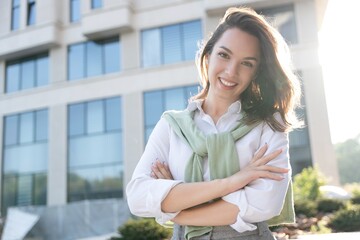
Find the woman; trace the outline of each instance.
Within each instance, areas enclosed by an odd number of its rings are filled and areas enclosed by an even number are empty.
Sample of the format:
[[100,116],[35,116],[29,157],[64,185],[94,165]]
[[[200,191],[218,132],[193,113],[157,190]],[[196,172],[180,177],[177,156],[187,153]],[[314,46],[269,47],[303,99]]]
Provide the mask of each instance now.
[[299,84],[291,69],[287,47],[280,35],[259,15],[247,8],[229,8],[212,35],[200,51],[198,64],[203,90],[191,100],[186,110],[178,112],[172,111],[165,113],[155,127],[142,156],[127,187],[127,198],[130,209],[133,214],[144,217],[155,217],[158,222],[162,224],[170,220],[175,223],[173,239],[274,239],[265,221],[271,220],[276,224],[294,220],[291,193],[291,174],[288,151],[288,133],[297,123],[294,111],[299,99]]

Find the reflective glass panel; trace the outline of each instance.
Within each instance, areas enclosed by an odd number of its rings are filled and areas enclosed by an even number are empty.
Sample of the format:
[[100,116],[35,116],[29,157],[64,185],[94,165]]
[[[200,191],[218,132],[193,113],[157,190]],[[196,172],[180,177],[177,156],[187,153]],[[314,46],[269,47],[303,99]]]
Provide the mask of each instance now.
[[165,109],[168,110],[172,109],[173,110],[180,110],[184,109],[187,102],[185,98],[186,97],[185,94],[184,88],[173,88],[175,89],[170,89],[165,91]]
[[155,66],[160,65],[162,61],[161,58],[161,33],[160,29],[148,29],[150,30],[146,30],[142,31],[142,63],[143,67]]
[[119,130],[120,130],[122,125],[121,108],[121,101],[119,97],[115,97],[117,98],[113,98],[107,99],[105,100],[106,108],[106,117],[105,115],[106,121],[106,131]]
[[7,148],[4,152],[4,173],[26,173],[46,171],[47,167],[48,151],[48,143],[38,143],[36,144],[25,144]]
[[146,126],[155,125],[159,120],[164,110],[163,100],[162,93],[161,91],[154,91],[152,92],[148,92],[144,94],[144,100],[145,120],[145,124]]
[[162,47],[163,59],[165,64],[178,62],[182,60],[182,48],[180,30],[180,25],[170,25],[172,26],[167,26],[162,28],[162,42],[163,46]]
[[84,44],[75,44],[77,45],[73,45],[69,46],[68,51],[68,68],[69,80],[79,79],[85,77],[85,73],[84,68],[85,70],[84,61],[85,57],[84,48],[85,50]]
[[69,106],[69,114],[68,131],[69,136],[73,136],[86,134],[85,133],[85,105],[82,103],[78,104],[73,104]]
[[18,64],[15,64],[7,65],[6,70],[6,92],[8,93],[18,91],[20,88],[20,64],[16,63]]
[[20,7],[18,6],[19,7],[14,7],[12,10],[11,28],[12,30],[16,30],[19,29],[20,17]]
[[35,61],[33,60],[30,60],[22,62],[21,67],[21,89],[26,89],[33,88],[35,85]]
[[20,114],[20,136],[19,140],[20,144],[25,143],[29,143],[34,141],[34,126],[35,128],[34,119],[34,113],[32,112],[26,112],[28,113],[24,113]]
[[18,115],[12,115],[14,116],[9,116],[5,117],[5,144],[6,146],[10,145],[14,145],[17,144],[18,140]]
[[121,53],[120,52],[120,44],[119,40],[114,40],[116,41],[111,41],[105,42],[103,46],[104,48],[104,57],[105,73],[109,73],[116,72],[120,70],[120,65],[121,65],[120,61],[120,57]]
[[36,4],[35,0],[28,0],[28,6],[27,25],[34,25],[36,20]]
[[92,6],[91,4],[92,8],[92,9],[101,8],[102,6],[102,0],[91,0]]
[[46,110],[35,111],[36,121],[36,125],[35,130],[36,132],[35,137],[35,141],[43,141],[48,139],[48,111]]
[[104,119],[105,116],[104,111],[104,105],[102,100],[97,100],[99,101],[92,101],[87,104],[87,132],[88,134],[93,133],[104,132],[104,126],[105,128]]
[[115,132],[116,133],[111,133],[96,135],[89,135],[85,137],[80,137],[74,138],[69,140],[69,168],[79,167],[83,166],[84,167],[93,165],[97,164],[112,163],[116,162],[120,163],[122,160],[122,146],[121,133]]
[[87,72],[86,76],[88,77],[95,76],[99,75],[103,73],[102,56],[102,45],[97,42],[93,42],[91,41],[87,43],[86,48],[87,46],[86,65]]
[[71,4],[70,9],[70,21],[72,22],[76,22],[80,20],[80,0],[70,0]]
[[41,86],[48,85],[49,81],[49,65],[48,56],[46,56],[44,57],[38,58],[36,62],[36,78],[37,82],[36,86]]
[[182,39],[184,46],[184,60],[194,60],[195,58],[196,53],[198,49],[198,43],[202,38],[201,25],[201,21],[191,21],[193,22],[184,23],[182,24],[183,32],[183,39]]

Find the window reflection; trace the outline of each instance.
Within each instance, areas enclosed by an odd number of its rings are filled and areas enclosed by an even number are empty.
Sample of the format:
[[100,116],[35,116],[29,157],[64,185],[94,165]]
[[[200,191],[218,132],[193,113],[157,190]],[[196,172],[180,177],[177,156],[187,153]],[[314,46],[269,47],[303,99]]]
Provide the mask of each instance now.
[[152,91],[144,93],[144,119],[145,141],[147,141],[152,131],[156,124],[159,120],[163,112],[167,110],[181,110],[186,108],[189,98],[197,94],[198,92],[198,85],[193,85],[191,86],[181,87],[162,90]]
[[42,54],[36,56],[20,59],[14,61],[10,61],[6,63],[6,80],[5,78],[6,86],[6,92],[8,93],[28,89],[41,86],[47,85],[49,81],[49,69],[48,54]]
[[[123,162],[122,155],[123,149],[121,121],[121,99],[117,97],[75,104],[69,106],[69,129],[68,154],[69,158],[68,183],[69,188],[68,195],[68,201],[99,198],[118,197],[122,197],[122,168]],[[81,129],[79,132],[78,127]]]
[[48,110],[39,110],[37,111],[27,112],[6,116],[4,118],[4,144],[3,160],[2,203],[2,211],[6,213],[6,209],[10,206],[29,205],[46,204],[47,165],[48,163]]
[[73,80],[115,72],[120,71],[120,43],[119,38],[113,38],[108,40],[96,41],[91,41],[70,45],[68,48],[68,79]]
[[198,41],[202,38],[201,20],[197,20],[193,21],[156,28],[143,30],[141,34],[142,48],[142,63],[143,67],[147,67],[173,63],[188,60],[194,59],[198,47],[197,46]]

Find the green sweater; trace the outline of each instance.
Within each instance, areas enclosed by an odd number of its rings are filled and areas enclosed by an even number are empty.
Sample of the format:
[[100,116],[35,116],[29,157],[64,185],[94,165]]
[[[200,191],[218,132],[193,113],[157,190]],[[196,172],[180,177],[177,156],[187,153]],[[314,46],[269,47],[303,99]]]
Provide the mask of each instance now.
[[[176,134],[180,138],[189,145],[193,152],[185,169],[185,182],[199,182],[204,181],[203,176],[202,162],[204,157],[207,156],[209,165],[211,180],[225,178],[234,174],[240,170],[239,160],[235,145],[235,142],[244,136],[260,123],[258,122],[251,125],[246,125],[241,122],[230,132],[225,132],[217,134],[210,134],[206,136],[198,129],[193,120],[193,112],[186,111],[169,111],[164,113],[163,116],[168,122]],[[286,195],[284,205],[280,215],[268,220],[269,225],[276,225],[284,223],[293,223],[295,218],[292,194],[292,185],[291,180]],[[194,237],[203,235],[211,231],[213,227],[186,226],[185,233],[185,238],[190,239]]]

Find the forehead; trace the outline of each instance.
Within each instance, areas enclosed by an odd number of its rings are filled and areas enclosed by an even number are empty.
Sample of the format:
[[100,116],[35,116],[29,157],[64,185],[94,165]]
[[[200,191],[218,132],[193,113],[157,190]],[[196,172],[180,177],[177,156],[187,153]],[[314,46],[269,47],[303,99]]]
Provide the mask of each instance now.
[[216,49],[221,47],[225,47],[232,51],[233,54],[245,55],[248,57],[259,57],[260,55],[260,47],[259,40],[254,36],[244,31],[237,28],[232,28],[225,31],[216,43],[214,47]]

